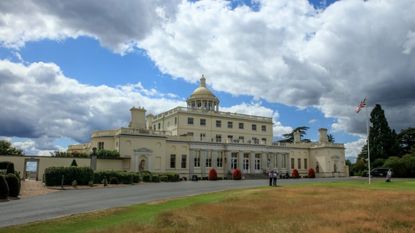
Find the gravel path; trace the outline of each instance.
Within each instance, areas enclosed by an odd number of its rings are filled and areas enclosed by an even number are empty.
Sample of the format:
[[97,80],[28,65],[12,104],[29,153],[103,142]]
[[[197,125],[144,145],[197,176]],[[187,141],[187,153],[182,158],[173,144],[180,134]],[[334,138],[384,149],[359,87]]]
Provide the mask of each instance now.
[[[167,183],[149,183],[113,188],[67,190],[49,193],[44,195],[29,197],[18,200],[14,200],[7,202],[0,202],[0,227],[27,223],[65,216],[80,213],[101,210],[116,207],[127,206],[132,204],[150,202],[164,199],[210,192],[233,189],[266,186],[268,180],[250,180],[234,181],[230,180],[228,181],[210,181]],[[321,179],[299,179],[279,180],[279,185],[297,183],[320,182],[330,182],[340,180],[347,180],[351,178],[325,178]]]

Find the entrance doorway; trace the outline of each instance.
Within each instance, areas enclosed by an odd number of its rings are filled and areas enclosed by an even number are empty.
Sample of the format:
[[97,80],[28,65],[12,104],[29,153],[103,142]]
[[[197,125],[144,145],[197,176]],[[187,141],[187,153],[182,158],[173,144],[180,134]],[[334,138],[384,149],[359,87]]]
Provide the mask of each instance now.
[[25,159],[24,168],[24,178],[26,179],[39,180],[38,174],[39,168],[39,159]]

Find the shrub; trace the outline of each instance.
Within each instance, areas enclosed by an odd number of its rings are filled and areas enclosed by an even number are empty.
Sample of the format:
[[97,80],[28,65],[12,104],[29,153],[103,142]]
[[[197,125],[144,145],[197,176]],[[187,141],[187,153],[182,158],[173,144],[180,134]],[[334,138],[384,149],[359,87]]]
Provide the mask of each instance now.
[[102,149],[97,151],[97,158],[100,159],[116,159],[120,157],[120,155],[118,151],[114,150],[106,150]]
[[241,180],[242,176],[242,174],[240,170],[240,169],[237,168],[232,171],[232,176],[233,180]]
[[11,173],[15,173],[14,165],[13,163],[8,161],[3,161],[5,162],[0,162],[0,170],[4,170],[6,171],[5,174]]
[[119,184],[119,181],[117,177],[111,177],[110,180],[110,184]]
[[415,177],[415,156],[413,155],[407,154],[409,155],[405,155],[401,158],[392,156],[387,159],[384,164],[384,167],[392,169],[393,174],[391,175],[394,177]]
[[7,199],[9,194],[9,187],[4,175],[0,175],[0,199]]
[[299,178],[299,176],[300,178],[299,173],[297,169],[293,169],[291,177],[292,176],[294,178]]
[[158,183],[159,182],[161,181],[160,175],[152,175],[151,177],[151,181],[154,182]]
[[163,182],[168,182],[168,178],[167,175],[160,175],[160,181]]
[[313,168],[309,168],[308,171],[308,178],[315,178],[315,172]]
[[142,177],[143,182],[151,182],[151,179],[152,175],[150,174],[143,174]]
[[218,179],[216,170],[212,168],[212,169],[209,170],[208,176],[208,180],[216,180]]
[[20,193],[21,185],[19,178],[14,174],[10,173],[5,176],[7,184],[8,184],[9,190],[9,196],[14,197],[18,197]]
[[78,185],[88,185],[89,181],[94,179],[94,174],[92,169],[88,167],[50,167],[45,169],[44,177],[44,181],[46,186],[56,186],[61,185],[62,174],[64,177],[64,185],[71,185],[73,180],[77,181]]
[[109,170],[107,171],[99,171],[94,173],[94,183],[102,183],[102,182],[105,177],[108,181],[109,180],[113,177],[115,177],[117,178],[119,183],[125,184],[129,184],[138,183],[140,179],[138,174],[137,173],[122,171],[117,171]]
[[166,174],[168,178],[168,182],[176,182],[180,181],[180,179],[179,174],[173,173],[166,173]]

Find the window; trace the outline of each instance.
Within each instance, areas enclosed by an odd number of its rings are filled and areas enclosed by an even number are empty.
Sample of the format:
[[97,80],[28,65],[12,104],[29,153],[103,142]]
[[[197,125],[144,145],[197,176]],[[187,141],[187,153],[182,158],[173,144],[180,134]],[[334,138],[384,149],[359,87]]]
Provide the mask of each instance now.
[[174,120],[174,124],[177,125],[177,117],[175,117]]
[[196,155],[194,159],[194,167],[200,167],[200,155]]
[[261,169],[260,164],[260,160],[261,162],[260,158],[260,154],[255,154],[255,165],[254,166],[255,170],[260,170]]
[[200,141],[203,141],[206,136],[205,133],[201,133],[200,136]]
[[259,139],[255,137],[253,137],[252,140],[254,144],[259,144]]
[[294,169],[294,158],[291,158],[291,169]]
[[237,153],[232,153],[231,158],[231,169],[236,169],[237,167]]
[[221,154],[217,159],[217,161],[216,162],[218,163],[216,163],[217,167],[222,167],[223,165],[222,166],[223,162],[223,159]]
[[195,134],[192,132],[187,132],[187,134],[185,135],[189,136],[193,136]]
[[175,168],[176,166],[176,155],[175,154],[171,154],[170,157],[170,168]]
[[154,131],[156,128],[156,124],[154,124],[153,127]]
[[209,156],[206,160],[206,167],[212,167],[212,158]]
[[183,154],[181,158],[181,168],[186,168],[187,162],[187,155]]
[[188,117],[188,123],[189,125],[193,125],[193,123],[194,119],[192,117]]
[[160,131],[161,127],[161,123],[158,123],[158,128]]
[[216,127],[220,128],[221,126],[221,121],[220,120],[216,120]]
[[298,169],[301,169],[301,160],[302,159],[298,158],[298,162],[297,166],[298,164]]
[[228,142],[231,143],[233,142],[233,135],[228,135]]
[[104,148],[104,142],[98,142],[98,150],[103,150]]
[[216,135],[216,142],[221,142],[221,135]]
[[248,170],[249,168],[249,154],[244,154],[243,165],[243,170]]
[[201,126],[205,126],[206,124],[206,119],[202,119],[204,118],[200,119],[200,124]]
[[239,129],[244,129],[244,123],[239,123]]
[[244,143],[244,136],[239,136],[239,143]]
[[261,140],[262,144],[266,144],[266,138],[262,138]]
[[304,169],[308,169],[307,159],[304,159]]
[[233,128],[233,122],[229,121],[228,121],[227,125],[228,123],[228,128]]
[[265,132],[266,130],[266,125],[262,125],[261,128],[261,130]]
[[256,124],[252,124],[252,130],[254,131],[258,130],[256,128]]

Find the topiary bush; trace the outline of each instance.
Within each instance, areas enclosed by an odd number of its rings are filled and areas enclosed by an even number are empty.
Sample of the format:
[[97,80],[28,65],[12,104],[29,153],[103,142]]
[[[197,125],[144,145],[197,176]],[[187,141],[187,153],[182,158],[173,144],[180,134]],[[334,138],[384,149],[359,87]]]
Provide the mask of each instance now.
[[7,199],[9,195],[9,188],[8,184],[4,175],[0,175],[0,199]]
[[163,182],[168,182],[168,178],[167,175],[160,175],[160,181]]
[[46,186],[57,186],[61,185],[62,174],[64,177],[64,185],[72,185],[72,180],[77,180],[77,184],[80,185],[88,185],[88,184],[90,180],[94,180],[94,173],[92,169],[88,167],[50,167],[45,169],[44,178],[44,182]]
[[168,182],[176,182],[180,181],[180,179],[179,174],[173,173],[166,173],[166,174],[168,178]]
[[0,170],[4,170],[5,172],[5,174],[11,173],[15,173],[14,164],[14,163],[7,161],[2,161],[4,162],[0,162]]
[[292,173],[291,177],[292,175],[292,178],[299,178],[299,176],[300,178],[299,173],[297,169],[293,169]]
[[208,176],[208,180],[214,181],[218,179],[216,170],[212,168],[212,169],[209,170]]
[[242,174],[239,168],[237,168],[232,171],[232,176],[233,180],[241,180],[242,178]]
[[315,178],[315,172],[313,168],[309,168],[308,171],[308,178]]
[[151,179],[152,182],[156,182],[157,183],[161,181],[161,179],[160,175],[153,174],[151,178]]
[[8,184],[9,190],[9,196],[14,197],[18,197],[20,193],[21,185],[19,178],[14,174],[13,174],[10,173],[5,176],[7,184]]
[[130,184],[137,183],[141,180],[138,173],[122,171],[117,171],[109,170],[107,171],[98,171],[94,173],[94,183],[102,183],[102,182],[105,177],[109,181],[111,177],[115,177],[118,179],[119,183],[126,184]]
[[73,167],[77,167],[78,166],[76,161],[77,160],[73,159],[71,165],[69,166]]

